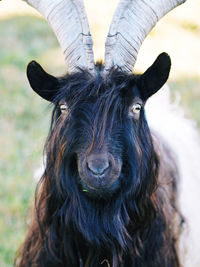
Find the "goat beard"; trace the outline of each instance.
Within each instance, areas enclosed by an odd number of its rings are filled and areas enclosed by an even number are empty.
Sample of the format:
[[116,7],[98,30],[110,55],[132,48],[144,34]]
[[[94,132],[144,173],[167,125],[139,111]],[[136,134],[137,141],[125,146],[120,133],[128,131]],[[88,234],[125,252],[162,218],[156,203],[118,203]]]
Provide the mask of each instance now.
[[[51,233],[54,233],[57,242],[48,242],[50,247],[49,251],[52,251],[55,255],[60,242],[67,242],[74,245],[77,251],[81,250],[81,246],[88,246],[89,250],[94,246],[102,250],[102,246],[111,257],[111,262],[121,262],[124,251],[130,255],[134,253],[139,254],[141,241],[145,236],[148,231],[155,216],[155,207],[150,193],[141,192],[142,182],[139,178],[137,185],[130,189],[131,185],[127,185],[127,188],[118,190],[110,199],[91,198],[81,190],[80,186],[77,181],[78,179],[78,173],[75,164],[71,164],[75,159],[72,156],[63,162],[62,166],[59,167],[60,171],[59,175],[56,177],[47,171],[45,177],[43,177],[41,192],[37,206],[38,216],[38,222],[43,233],[50,235],[44,238],[51,240]],[[71,263],[74,258],[77,256],[71,256]],[[123,179],[132,180],[127,177],[123,177]],[[45,210],[42,217],[41,210]],[[81,239],[83,242],[78,243]],[[92,256],[94,261],[95,255]]]
[[[21,250],[19,256],[21,266],[47,266],[49,260],[53,266],[62,266],[67,263],[70,266],[80,266],[79,259],[83,259],[85,266],[97,266],[106,258],[114,267],[123,262],[123,255],[128,255],[132,258],[131,262],[137,255],[142,254],[142,242],[146,237],[156,214],[154,200],[153,186],[151,194],[148,187],[142,187],[147,182],[140,177],[137,186],[133,186],[131,177],[122,177],[130,181],[127,187],[122,188],[109,200],[89,198],[81,189],[77,181],[77,173],[76,164],[72,164],[74,158],[70,156],[64,160],[60,166],[57,165],[60,172],[56,172],[55,161],[47,162],[47,166],[43,176],[38,184],[36,192],[36,215],[29,229],[29,233]],[[149,183],[156,178],[153,171],[148,174],[148,179]]]

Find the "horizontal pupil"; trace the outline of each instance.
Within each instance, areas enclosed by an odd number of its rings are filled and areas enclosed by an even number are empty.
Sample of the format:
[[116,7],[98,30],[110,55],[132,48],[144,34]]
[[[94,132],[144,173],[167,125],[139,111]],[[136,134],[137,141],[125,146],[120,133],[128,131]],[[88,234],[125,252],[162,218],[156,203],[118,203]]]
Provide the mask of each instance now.
[[67,107],[63,105],[61,106],[60,107],[61,110],[66,110],[67,108]]
[[138,106],[133,107],[133,110],[141,110],[141,106],[137,105]]

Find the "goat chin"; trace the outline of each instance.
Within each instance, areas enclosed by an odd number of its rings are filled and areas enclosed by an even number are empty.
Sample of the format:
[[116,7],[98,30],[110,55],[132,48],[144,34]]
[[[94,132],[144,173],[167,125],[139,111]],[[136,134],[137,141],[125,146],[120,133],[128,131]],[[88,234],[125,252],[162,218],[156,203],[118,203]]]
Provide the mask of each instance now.
[[180,179],[178,187],[179,193],[178,205],[186,221],[179,241],[180,259],[184,267],[200,267],[200,186],[200,140],[195,123],[184,116],[184,112],[180,107],[178,101],[172,103],[170,97],[170,91],[169,87],[165,85],[160,91],[149,99],[146,106],[146,115],[150,128],[157,132],[162,137],[175,153],[180,174]]

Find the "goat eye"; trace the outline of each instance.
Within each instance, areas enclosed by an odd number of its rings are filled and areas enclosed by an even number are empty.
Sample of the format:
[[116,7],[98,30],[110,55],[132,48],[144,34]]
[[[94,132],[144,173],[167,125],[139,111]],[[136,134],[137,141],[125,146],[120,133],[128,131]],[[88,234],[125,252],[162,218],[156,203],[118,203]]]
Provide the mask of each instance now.
[[67,113],[68,112],[68,108],[66,104],[61,104],[60,107],[61,112],[63,113]]
[[132,112],[135,114],[139,114],[142,107],[141,104],[137,103],[133,105],[132,108]]

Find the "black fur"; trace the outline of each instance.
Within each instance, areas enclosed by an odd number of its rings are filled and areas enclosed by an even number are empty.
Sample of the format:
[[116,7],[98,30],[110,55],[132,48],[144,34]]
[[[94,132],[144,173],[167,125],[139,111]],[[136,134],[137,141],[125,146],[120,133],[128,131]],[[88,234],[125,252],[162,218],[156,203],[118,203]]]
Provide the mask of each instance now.
[[[47,159],[45,171],[37,188],[36,197],[36,210],[29,232],[16,260],[16,266],[58,267],[64,266],[73,267],[99,267],[103,266],[122,267],[178,267],[179,263],[176,247],[178,235],[176,218],[179,214],[176,208],[176,187],[177,171],[171,152],[154,137],[150,131],[145,116],[144,105],[147,99],[158,90],[167,80],[170,68],[170,60],[168,55],[163,53],[143,75],[129,75],[113,68],[105,78],[102,74],[102,64],[96,66],[97,73],[95,77],[84,70],[57,79],[43,71],[37,63],[33,62],[29,64],[27,72],[31,87],[42,97],[54,103],[51,128],[46,145],[46,155]],[[114,183],[103,190],[93,190],[87,187],[79,176],[78,161],[80,156],[105,147],[115,159],[120,159],[122,166],[120,175]],[[131,109],[134,102],[139,100],[142,106],[139,118],[132,116]],[[62,114],[59,107],[60,101],[66,101],[68,108],[68,115]]]

